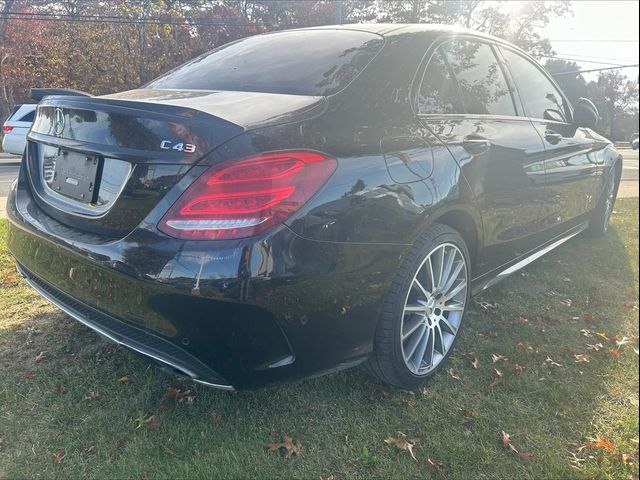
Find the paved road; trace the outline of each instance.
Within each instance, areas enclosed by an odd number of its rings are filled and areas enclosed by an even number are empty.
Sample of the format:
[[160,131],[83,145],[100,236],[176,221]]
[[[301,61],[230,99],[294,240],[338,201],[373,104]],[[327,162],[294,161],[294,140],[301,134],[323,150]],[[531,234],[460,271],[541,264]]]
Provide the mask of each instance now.
[[[622,181],[619,197],[637,197],[639,188],[639,159],[638,150],[633,150],[629,148],[618,148],[624,159]],[[9,190],[10,185],[17,176],[19,167],[14,165],[15,162],[19,161],[19,157],[10,155],[0,152],[0,217],[4,210],[4,202]]]

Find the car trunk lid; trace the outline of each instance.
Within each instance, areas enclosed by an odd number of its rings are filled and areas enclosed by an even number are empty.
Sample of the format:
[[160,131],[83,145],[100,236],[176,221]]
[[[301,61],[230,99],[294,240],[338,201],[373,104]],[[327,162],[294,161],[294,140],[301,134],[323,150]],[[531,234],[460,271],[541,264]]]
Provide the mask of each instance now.
[[227,92],[141,89],[103,97],[49,96],[39,104],[33,126],[29,134],[26,160],[29,180],[38,205],[48,214],[64,224],[87,232],[110,237],[122,237],[133,230],[184,175],[207,154],[225,142],[249,129],[278,122],[299,120],[322,110],[322,97],[311,97],[243,92]]

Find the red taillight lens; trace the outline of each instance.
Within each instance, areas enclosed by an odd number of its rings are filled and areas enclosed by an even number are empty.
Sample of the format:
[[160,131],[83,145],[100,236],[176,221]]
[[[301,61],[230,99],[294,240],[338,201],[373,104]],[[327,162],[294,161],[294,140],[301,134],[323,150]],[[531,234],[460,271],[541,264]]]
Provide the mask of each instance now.
[[14,127],[12,126],[4,125],[2,129],[4,133],[8,133],[12,131]]
[[244,238],[263,232],[281,223],[302,206],[322,187],[336,168],[336,160],[316,151],[289,151],[269,152],[212,167],[193,183],[170,209],[158,225],[158,229],[171,236],[183,239],[227,239]]

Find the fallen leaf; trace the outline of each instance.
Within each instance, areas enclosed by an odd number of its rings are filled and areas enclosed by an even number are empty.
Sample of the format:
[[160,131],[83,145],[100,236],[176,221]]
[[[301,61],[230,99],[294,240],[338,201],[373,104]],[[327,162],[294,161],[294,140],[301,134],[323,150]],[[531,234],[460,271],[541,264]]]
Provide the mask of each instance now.
[[48,352],[46,350],[42,350],[35,358],[35,362],[39,362],[45,357]]
[[528,324],[529,322],[529,320],[521,315],[519,315],[514,322],[517,325],[523,326]]
[[147,423],[147,428],[150,430],[154,431],[158,431],[160,427],[160,417],[157,415],[152,415],[149,419]]
[[524,461],[532,461],[534,456],[532,453],[528,452],[521,452],[518,454],[520,459]]
[[65,455],[65,451],[63,448],[59,448],[53,453],[53,457],[56,464],[61,464],[63,459]]
[[601,343],[597,343],[595,344],[587,344],[587,349],[589,350],[600,351],[605,346]]
[[502,445],[506,448],[508,448],[510,445],[510,434],[509,434],[504,431],[502,431],[501,434],[501,439]]
[[580,354],[575,354],[574,356],[576,364],[577,363],[590,363],[590,358],[588,355]]
[[590,323],[598,323],[598,321],[594,315],[590,313],[586,313],[588,314],[583,315],[583,320]]
[[561,367],[562,365],[556,362],[548,356],[547,356],[544,362],[545,364],[549,364],[553,366]]
[[126,383],[130,381],[129,377],[127,376],[123,376],[117,379],[117,381],[121,383]]
[[621,351],[619,349],[615,349],[611,348],[613,349],[607,349],[607,351],[612,357],[617,358],[621,355]]
[[526,350],[527,349],[526,345],[522,342],[519,342],[514,346],[518,349]]
[[605,333],[600,332],[596,332],[595,335],[600,337],[607,341],[610,340]]
[[210,414],[210,416],[212,423],[217,425],[217,424],[221,423],[222,419],[222,418],[221,414],[214,410]]
[[162,445],[162,449],[165,454],[170,455],[175,455],[175,452],[171,449],[168,447],[164,445]]
[[565,299],[560,301],[561,304],[567,307],[571,307],[573,304],[573,303],[572,299]]
[[470,418],[475,417],[476,414],[474,410],[470,409],[462,409],[461,411],[463,416]]
[[475,369],[478,369],[479,365],[479,359],[476,353],[474,352],[470,352],[466,354],[471,360],[472,367]]
[[517,372],[518,374],[522,374],[526,368],[525,366],[518,363],[516,363],[512,365],[513,370]]
[[402,399],[402,402],[409,407],[414,408],[416,404],[416,401],[412,399]]
[[580,331],[582,335],[583,336],[587,337],[591,337],[592,335],[591,331],[590,331],[586,329],[581,329]]
[[398,449],[402,451],[406,451],[410,454],[414,461],[418,461],[417,460],[413,452],[413,448],[417,442],[417,439],[408,439],[404,433],[400,432],[396,432],[396,437],[391,437],[385,440],[386,444],[394,446]]
[[494,364],[498,362],[499,361],[507,361],[508,359],[508,358],[498,354],[492,354],[492,363]]
[[449,375],[454,379],[457,380],[461,380],[461,379],[458,373],[455,372],[453,368],[449,368],[448,371]]
[[148,416],[148,417],[141,413],[134,421],[136,424],[135,429],[138,429],[153,421],[154,415]]
[[99,394],[97,392],[91,391],[90,390],[89,394],[84,397],[84,400],[89,401],[93,401],[98,399],[99,398]]
[[587,448],[592,448],[603,449],[612,453],[615,449],[613,442],[610,441],[599,436],[597,436],[594,440],[587,442],[585,446]]
[[620,347],[628,343],[631,343],[631,341],[628,337],[624,336],[623,337],[617,340],[616,339],[616,344],[619,348]]
[[161,400],[164,401],[173,400],[177,403],[183,403],[192,404],[196,397],[190,393],[192,392],[189,390],[184,391],[178,388],[168,387],[165,392]]
[[23,373],[23,377],[26,379],[31,380],[35,380],[36,378],[36,377],[31,370],[27,370]]
[[66,392],[66,388],[61,384],[57,384],[55,387],[55,393],[60,394],[65,394]]
[[492,378],[492,380],[490,386],[493,387],[503,382],[503,373],[497,369],[493,369],[495,370],[495,374]]
[[299,456],[302,450],[302,446],[299,441],[294,441],[289,435],[285,435],[283,442],[270,444],[266,446],[268,452],[280,451],[284,453],[284,458],[289,459],[293,455]]
[[427,466],[431,469],[443,475],[444,476],[446,476],[447,472],[446,468],[445,468],[444,464],[437,462],[433,461],[430,457],[427,460]]

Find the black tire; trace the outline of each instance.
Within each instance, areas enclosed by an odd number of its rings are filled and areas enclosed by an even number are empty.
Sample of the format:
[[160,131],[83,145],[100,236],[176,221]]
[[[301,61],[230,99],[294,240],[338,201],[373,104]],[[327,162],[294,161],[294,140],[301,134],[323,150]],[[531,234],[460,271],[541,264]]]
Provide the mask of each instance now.
[[611,168],[609,172],[604,190],[592,214],[587,232],[592,237],[600,237],[608,233],[610,217],[614,207],[619,185],[619,169],[616,165]]
[[[365,365],[366,370],[387,384],[405,389],[419,388],[442,368],[453,350],[460,333],[470,296],[470,265],[468,250],[463,238],[457,231],[446,225],[434,223],[424,232],[404,257],[384,301],[374,340],[374,352]],[[408,369],[403,356],[401,342],[401,324],[406,301],[414,278],[425,258],[439,246],[447,243],[456,245],[464,257],[467,287],[464,308],[453,342],[441,361],[434,369],[423,375],[418,375]]]

